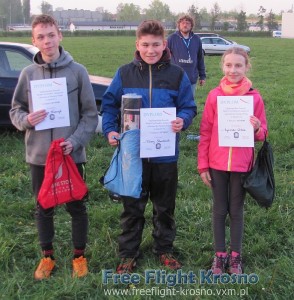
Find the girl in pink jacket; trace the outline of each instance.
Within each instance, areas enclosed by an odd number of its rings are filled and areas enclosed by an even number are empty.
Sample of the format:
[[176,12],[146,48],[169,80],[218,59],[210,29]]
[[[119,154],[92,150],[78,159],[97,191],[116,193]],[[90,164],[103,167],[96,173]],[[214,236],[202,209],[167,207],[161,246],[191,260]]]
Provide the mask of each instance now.
[[[213,212],[212,217],[214,240],[215,255],[211,269],[214,274],[221,274],[227,272],[231,274],[240,274],[243,272],[242,268],[241,253],[243,230],[244,225],[243,220],[243,211],[244,207],[245,191],[242,186],[242,175],[250,170],[253,159],[253,154],[252,147],[219,146],[218,123],[218,107],[217,109],[218,96],[253,96],[254,115],[249,118],[254,131],[254,141],[260,141],[264,140],[267,130],[267,124],[263,100],[258,91],[252,88],[252,82],[245,76],[250,67],[250,62],[247,54],[242,48],[234,47],[228,50],[223,54],[222,61],[222,68],[224,75],[220,82],[219,86],[209,92],[206,102],[200,126],[200,142],[198,146],[198,170],[202,180],[208,187],[212,188],[213,196]],[[227,253],[225,241],[225,220],[228,214],[230,218],[230,254]]]

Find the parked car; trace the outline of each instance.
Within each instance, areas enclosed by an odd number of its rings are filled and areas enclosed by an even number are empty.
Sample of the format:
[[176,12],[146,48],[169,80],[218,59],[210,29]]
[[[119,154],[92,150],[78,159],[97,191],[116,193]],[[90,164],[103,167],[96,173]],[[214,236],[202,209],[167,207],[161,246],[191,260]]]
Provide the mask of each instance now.
[[[0,126],[12,126],[9,115],[9,111],[11,107],[11,103],[14,90],[17,84],[18,78],[22,69],[32,63],[33,56],[38,52],[38,48],[35,47],[29,44],[14,43],[4,42],[0,42]],[[112,79],[104,77],[89,75],[90,80],[92,85],[98,110],[99,112],[101,105],[102,97],[105,91],[109,85]]]
[[282,34],[282,32],[280,31],[273,31],[272,34],[273,37],[277,38],[281,38]]
[[251,49],[247,46],[238,44],[232,41],[226,39],[222,37],[216,37],[212,36],[210,37],[201,37],[203,53],[205,55],[221,55],[228,49],[235,46],[243,48],[249,55]]
[[194,34],[196,34],[200,37],[218,37],[221,35],[214,33],[201,32],[197,32]]
[[235,44],[237,44],[236,42],[228,39],[216,33],[209,33],[205,32],[201,32],[199,33],[194,33],[197,34],[200,38],[203,37],[220,37],[226,39],[226,40]]

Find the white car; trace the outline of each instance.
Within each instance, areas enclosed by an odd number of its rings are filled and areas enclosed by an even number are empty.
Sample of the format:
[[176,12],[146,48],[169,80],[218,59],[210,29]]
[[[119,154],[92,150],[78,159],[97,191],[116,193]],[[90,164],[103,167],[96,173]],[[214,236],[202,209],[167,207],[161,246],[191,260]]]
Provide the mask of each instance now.
[[232,41],[226,39],[222,37],[216,37],[212,36],[210,37],[201,37],[203,54],[206,55],[221,55],[228,49],[232,47],[238,47],[242,48],[249,54],[251,49],[247,46],[238,44]]

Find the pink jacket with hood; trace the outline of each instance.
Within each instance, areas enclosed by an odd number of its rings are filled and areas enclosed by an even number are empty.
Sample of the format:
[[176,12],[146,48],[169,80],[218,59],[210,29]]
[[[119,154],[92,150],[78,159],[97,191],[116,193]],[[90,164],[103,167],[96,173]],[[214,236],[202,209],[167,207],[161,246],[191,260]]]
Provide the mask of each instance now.
[[[222,91],[220,87],[217,87],[209,92],[206,102],[200,127],[200,141],[198,147],[198,168],[199,174],[211,168],[224,171],[241,172],[245,172],[249,171],[252,160],[253,152],[251,147],[220,147],[218,144],[218,123],[217,100],[217,96],[225,96],[224,92]],[[254,89],[250,89],[245,95],[252,95],[254,99],[254,114],[261,122],[260,128],[254,135],[255,141],[263,141],[267,132],[267,124],[264,106],[264,103],[261,96],[258,91]]]

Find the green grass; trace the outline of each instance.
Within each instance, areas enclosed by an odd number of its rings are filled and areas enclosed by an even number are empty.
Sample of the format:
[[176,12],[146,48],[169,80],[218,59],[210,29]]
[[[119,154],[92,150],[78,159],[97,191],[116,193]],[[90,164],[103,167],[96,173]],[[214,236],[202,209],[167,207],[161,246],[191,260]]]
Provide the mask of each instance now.
[[[117,261],[117,237],[120,232],[119,220],[122,206],[110,201],[106,192],[98,182],[108,166],[113,150],[100,135],[94,137],[88,148],[87,181],[90,191],[88,206],[90,222],[89,241],[87,252],[91,274],[84,279],[76,280],[71,279],[71,249],[70,218],[62,206],[56,210],[56,230],[55,247],[58,269],[50,280],[36,283],[33,279],[33,272],[40,257],[40,252],[34,220],[34,201],[31,191],[29,171],[24,159],[24,136],[21,132],[1,130],[0,167],[0,299],[159,299],[161,296],[104,296],[103,289],[124,288],[123,285],[102,285],[102,270],[115,268]],[[181,294],[165,297],[169,299],[239,299],[241,296],[229,296],[236,292],[247,292],[241,299],[293,299],[294,284],[293,259],[294,247],[293,232],[294,140],[293,116],[294,112],[293,97],[294,60],[293,56],[294,40],[263,38],[233,38],[238,42],[251,47],[251,61],[253,66],[250,75],[255,87],[262,93],[265,103],[269,129],[269,140],[273,146],[275,157],[275,171],[277,190],[273,206],[268,210],[261,209],[250,197],[246,197],[245,212],[245,229],[243,247],[245,270],[247,274],[255,273],[260,277],[257,284],[214,285],[210,284],[177,285],[175,289],[188,288],[191,293],[202,292],[192,296]],[[198,132],[201,114],[208,91],[217,85],[221,77],[220,64],[220,57],[206,57],[207,81],[205,87],[198,87],[197,98],[199,114],[187,132],[182,133],[181,146],[181,156],[179,162],[179,185],[176,210],[177,232],[175,247],[179,257],[184,265],[183,272],[193,271],[197,275],[201,269],[209,269],[213,253],[211,222],[211,193],[201,181],[196,171],[197,142],[185,139],[187,134]],[[66,37],[62,43],[75,59],[86,66],[90,74],[112,77],[119,66],[130,61],[134,52],[134,37]],[[146,212],[146,222],[141,249],[144,255],[140,261],[137,271],[142,277],[138,288],[144,289],[157,286],[143,284],[145,270],[160,268],[152,253],[152,209],[149,202]],[[29,38],[20,38],[14,41],[30,42]],[[163,294],[167,286],[163,283],[160,287]],[[215,296],[204,295],[211,292],[215,293]],[[1,40],[13,40],[7,37]],[[216,296],[220,293],[224,296]]]

